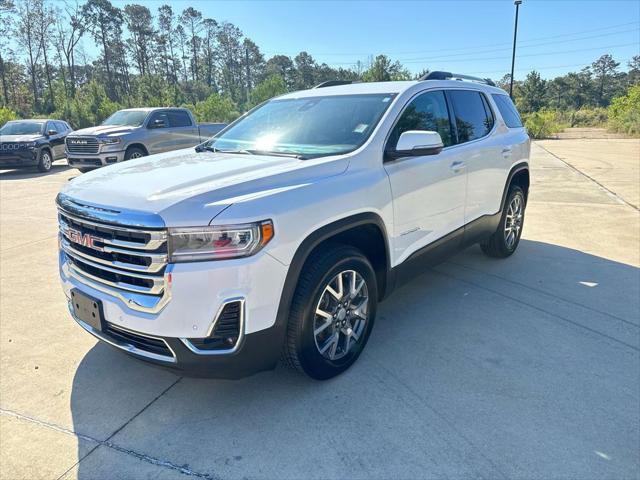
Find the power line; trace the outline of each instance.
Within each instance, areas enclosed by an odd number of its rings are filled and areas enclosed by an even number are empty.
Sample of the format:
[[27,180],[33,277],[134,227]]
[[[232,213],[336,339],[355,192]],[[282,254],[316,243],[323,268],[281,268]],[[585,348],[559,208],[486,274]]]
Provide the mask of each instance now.
[[[403,64],[424,63],[435,61],[445,63],[453,63],[473,61],[498,60],[504,60],[505,56],[491,57],[483,57],[470,56],[460,59],[448,60],[449,57],[426,57],[421,59],[417,59],[409,61],[402,61]],[[631,42],[633,43],[620,44],[594,47],[582,49],[578,49],[559,51],[535,53],[519,55],[519,57],[529,57],[553,55],[567,53],[573,53],[611,48],[631,46],[637,46],[639,42]],[[327,65],[353,65],[358,62],[350,61],[352,62],[333,62]]]
[[[555,39],[565,37],[573,37],[571,36],[601,31],[621,27],[640,24],[638,21],[629,22],[591,29],[574,32],[548,36],[530,38],[519,41],[519,44],[533,42],[541,40]],[[350,52],[343,52],[325,53],[313,53],[317,56],[368,56],[370,52]],[[387,52],[387,55],[395,56],[426,53],[426,50],[395,52]],[[505,41],[500,43],[486,44],[472,47],[473,49],[489,47],[511,45]],[[442,52],[457,51],[465,51],[472,50],[468,47],[458,47],[460,48],[441,49],[437,49]],[[294,52],[270,51],[263,51],[263,53],[270,54],[297,54],[299,51]]]
[[[564,40],[564,43],[579,41],[588,39],[621,34],[631,32],[640,32],[640,29],[634,29],[597,35],[578,38],[574,39]],[[502,51],[510,51],[512,47],[504,47],[504,48],[472,52],[475,54],[488,53]],[[549,42],[544,42],[530,45],[520,46],[519,49],[525,48],[529,48],[557,43],[557,41],[551,41]],[[470,54],[466,52],[462,53],[430,57],[430,59],[445,58],[468,55]],[[407,59],[401,59],[400,62],[406,62],[414,60],[424,60],[421,58],[409,58]]]

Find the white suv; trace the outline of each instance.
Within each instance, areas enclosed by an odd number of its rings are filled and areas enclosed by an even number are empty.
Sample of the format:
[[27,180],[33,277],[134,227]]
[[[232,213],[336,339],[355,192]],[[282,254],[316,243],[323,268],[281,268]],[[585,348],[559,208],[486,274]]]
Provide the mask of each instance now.
[[149,156],[97,170],[70,181],[58,196],[60,232],[60,274],[71,314],[82,327],[100,339],[139,358],[191,375],[236,378],[274,367],[280,358],[316,379],[332,378],[352,365],[363,350],[373,326],[378,302],[415,273],[476,242],[489,256],[506,257],[515,252],[521,233],[529,186],[529,138],[509,97],[488,81],[434,71],[420,81],[365,83],[328,82],[313,89],[286,94],[260,105],[196,148]]

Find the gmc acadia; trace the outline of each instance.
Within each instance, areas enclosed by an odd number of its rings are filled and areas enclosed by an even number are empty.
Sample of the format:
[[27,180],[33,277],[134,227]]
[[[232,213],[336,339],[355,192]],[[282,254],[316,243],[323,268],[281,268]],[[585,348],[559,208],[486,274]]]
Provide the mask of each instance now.
[[309,90],[286,94],[260,105],[202,145],[109,166],[70,181],[57,197],[60,231],[60,275],[72,317],[83,329],[109,344],[136,357],[189,375],[236,378],[274,367],[279,359],[317,379],[328,379],[346,370],[360,355],[373,328],[378,302],[413,274],[476,242],[491,257],[509,257],[518,247],[529,189],[529,138],[509,97],[489,81],[434,71],[419,81],[364,83],[329,82]]

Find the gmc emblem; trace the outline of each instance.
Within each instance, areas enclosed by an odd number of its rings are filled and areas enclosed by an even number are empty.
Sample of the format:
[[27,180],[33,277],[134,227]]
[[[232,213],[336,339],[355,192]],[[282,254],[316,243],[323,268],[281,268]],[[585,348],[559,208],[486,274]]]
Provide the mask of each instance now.
[[90,234],[83,234],[79,231],[71,228],[66,228],[63,233],[71,242],[81,245],[85,247],[100,251],[105,250],[94,242],[103,242],[103,239],[99,237],[96,237]]

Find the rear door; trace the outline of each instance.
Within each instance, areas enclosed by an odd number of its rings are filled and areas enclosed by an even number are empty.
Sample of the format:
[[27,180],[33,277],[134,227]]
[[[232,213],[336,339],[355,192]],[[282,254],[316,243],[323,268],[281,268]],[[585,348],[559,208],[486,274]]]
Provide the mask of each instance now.
[[171,136],[173,144],[173,149],[190,148],[200,143],[200,139],[198,129],[188,112],[184,110],[171,110],[167,112],[169,119]]
[[471,89],[455,89],[446,91],[454,114],[458,138],[458,143],[454,148],[464,160],[467,176],[467,193],[464,218],[466,224],[484,215],[491,215],[498,212],[505,181],[505,177],[508,170],[505,166],[505,160],[501,138],[495,134],[496,119],[486,95],[482,91]]
[[459,150],[455,146],[455,131],[451,121],[446,97],[442,90],[431,90],[417,95],[409,103],[399,117],[388,139],[386,148],[394,148],[402,132],[410,130],[438,131],[446,147],[437,155],[414,157],[406,157],[386,162],[384,166],[390,181],[393,198],[394,224],[393,239],[395,254],[399,264],[414,252],[463,226],[466,189],[466,175]]

